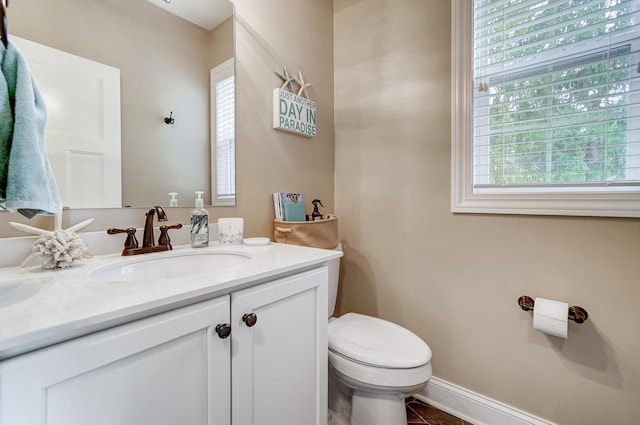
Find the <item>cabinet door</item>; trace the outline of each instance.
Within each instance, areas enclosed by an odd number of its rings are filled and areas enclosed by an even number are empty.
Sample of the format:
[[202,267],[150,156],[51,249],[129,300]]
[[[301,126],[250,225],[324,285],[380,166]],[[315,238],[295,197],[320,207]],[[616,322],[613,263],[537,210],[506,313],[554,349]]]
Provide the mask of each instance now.
[[[234,343],[232,351],[232,425],[327,425],[327,268],[318,269],[234,293],[231,297],[231,312]],[[255,314],[256,324],[250,327],[251,319],[242,320],[249,314]]]
[[230,338],[221,339],[215,331],[216,324],[229,322],[229,296],[220,298],[180,309],[97,333],[0,363],[0,425],[7,425],[194,425],[228,425],[230,421],[230,361]]

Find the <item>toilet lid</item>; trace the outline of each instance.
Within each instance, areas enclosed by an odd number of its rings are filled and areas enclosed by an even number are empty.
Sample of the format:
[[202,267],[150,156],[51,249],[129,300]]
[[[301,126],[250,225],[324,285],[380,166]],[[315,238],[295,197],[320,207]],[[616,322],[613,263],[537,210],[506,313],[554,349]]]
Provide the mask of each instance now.
[[408,330],[394,323],[381,319],[354,313],[348,313],[330,322],[328,330],[328,344],[330,350],[354,360],[374,366],[390,368],[410,368],[422,366],[431,360],[432,353],[428,345],[420,338]]

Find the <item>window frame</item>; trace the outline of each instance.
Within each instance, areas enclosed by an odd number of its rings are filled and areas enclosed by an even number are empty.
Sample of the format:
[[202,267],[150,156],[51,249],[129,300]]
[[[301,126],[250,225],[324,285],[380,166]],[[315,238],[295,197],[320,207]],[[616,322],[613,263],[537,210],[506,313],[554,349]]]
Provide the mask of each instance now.
[[[211,113],[210,117],[211,149],[211,182],[212,206],[236,206],[236,195],[232,196],[220,196],[217,189],[218,170],[217,169],[217,143],[216,110],[217,106],[216,101],[216,85],[220,82],[232,76],[235,78],[235,59],[231,58],[213,68],[210,72],[210,107]],[[237,184],[235,173],[234,175],[234,185]],[[235,146],[234,148],[234,156],[233,161],[236,162],[235,153]],[[234,97],[235,95],[235,80],[234,82]],[[236,114],[234,107],[234,119]],[[234,146],[235,144],[235,135],[234,137]]]
[[541,187],[539,192],[495,193],[478,193],[473,187],[473,59],[472,51],[473,43],[473,0],[452,0],[451,63],[451,138],[451,212],[459,213],[516,214],[539,215],[625,217],[640,217],[640,193],[616,190],[611,192],[576,190],[564,189],[560,192]]

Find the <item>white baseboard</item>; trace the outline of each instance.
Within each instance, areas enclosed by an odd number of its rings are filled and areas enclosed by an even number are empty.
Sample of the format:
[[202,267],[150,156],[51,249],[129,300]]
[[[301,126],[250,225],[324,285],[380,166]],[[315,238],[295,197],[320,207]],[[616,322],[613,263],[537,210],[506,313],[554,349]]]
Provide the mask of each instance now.
[[438,378],[432,377],[423,391],[413,396],[439,409],[454,415],[475,425],[556,425],[551,422],[535,416],[461,387]]

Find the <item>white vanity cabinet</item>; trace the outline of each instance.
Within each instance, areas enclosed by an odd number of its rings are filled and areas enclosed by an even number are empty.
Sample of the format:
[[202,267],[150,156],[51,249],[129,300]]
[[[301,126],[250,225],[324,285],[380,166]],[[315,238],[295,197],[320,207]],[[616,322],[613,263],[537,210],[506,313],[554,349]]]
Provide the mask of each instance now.
[[[209,300],[126,324],[0,362],[0,425],[295,425],[326,425],[327,327],[326,309],[327,270],[323,267],[251,287]],[[231,324],[231,335],[223,339],[215,329],[220,324]],[[254,324],[249,317],[252,313],[257,319]]]
[[[231,294],[232,338],[232,425],[327,425],[327,279],[327,272],[324,268],[319,271],[311,272],[237,292]],[[256,324],[249,327],[252,319],[251,314],[255,314]]]
[[214,330],[217,324],[229,321],[229,295],[107,330],[12,359],[0,364],[0,425],[57,425],[228,424],[230,415],[230,397],[226,388],[230,381],[230,339],[219,339]]

